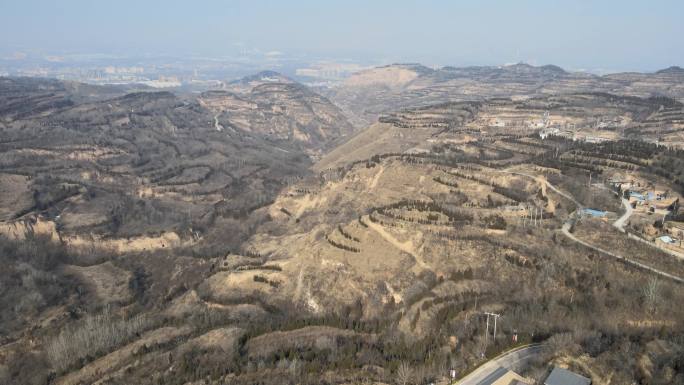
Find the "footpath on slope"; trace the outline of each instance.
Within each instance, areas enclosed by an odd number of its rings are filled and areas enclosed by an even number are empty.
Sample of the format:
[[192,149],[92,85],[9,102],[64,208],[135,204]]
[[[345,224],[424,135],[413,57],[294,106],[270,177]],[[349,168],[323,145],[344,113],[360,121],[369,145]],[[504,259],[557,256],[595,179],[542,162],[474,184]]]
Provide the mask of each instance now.
[[422,257],[414,250],[413,243],[412,241],[401,242],[395,238],[390,234],[380,225],[375,223],[369,219],[366,221],[364,221],[368,226],[382,237],[386,241],[394,246],[398,249],[407,253],[412,256],[420,267],[424,269],[428,269],[428,265],[424,261]]

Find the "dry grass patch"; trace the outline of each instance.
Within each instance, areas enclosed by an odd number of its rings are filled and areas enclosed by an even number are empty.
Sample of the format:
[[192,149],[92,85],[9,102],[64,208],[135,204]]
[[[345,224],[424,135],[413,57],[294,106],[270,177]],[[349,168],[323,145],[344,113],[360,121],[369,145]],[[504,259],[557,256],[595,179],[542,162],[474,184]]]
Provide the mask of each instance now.
[[30,208],[33,202],[32,195],[30,189],[30,181],[27,176],[10,174],[0,174],[0,221],[12,219],[17,214],[25,210]]
[[70,265],[64,267],[64,272],[75,277],[83,282],[86,286],[90,288],[101,303],[125,303],[131,299],[131,295],[128,284],[132,274],[115,266],[110,262],[106,262],[101,264],[87,267],[82,267]]

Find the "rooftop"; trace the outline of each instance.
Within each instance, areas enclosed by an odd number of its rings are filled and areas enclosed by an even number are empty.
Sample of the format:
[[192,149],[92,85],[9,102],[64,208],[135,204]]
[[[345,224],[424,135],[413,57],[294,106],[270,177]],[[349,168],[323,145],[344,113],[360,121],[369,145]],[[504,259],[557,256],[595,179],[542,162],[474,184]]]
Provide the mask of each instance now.
[[590,379],[565,369],[559,367],[555,367],[545,381],[543,385],[590,385],[591,381]]
[[660,237],[660,240],[665,243],[670,243],[670,244],[675,242],[674,239],[669,236],[665,235]]
[[589,208],[585,208],[584,210],[583,208],[583,213],[595,217],[605,217],[607,214],[607,212],[599,210]]
[[499,367],[493,372],[478,383],[478,385],[512,385],[520,383],[525,384],[524,380],[521,376],[514,372],[509,370],[502,367]]

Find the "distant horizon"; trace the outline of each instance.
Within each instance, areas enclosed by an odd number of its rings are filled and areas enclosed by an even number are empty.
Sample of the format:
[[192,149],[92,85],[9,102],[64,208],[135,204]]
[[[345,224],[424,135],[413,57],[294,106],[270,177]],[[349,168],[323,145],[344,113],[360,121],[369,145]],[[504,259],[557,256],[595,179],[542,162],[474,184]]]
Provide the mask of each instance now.
[[672,0],[658,0],[651,2],[606,0],[601,2],[560,0],[555,1],[527,0],[516,2],[497,0],[446,2],[438,0],[380,0],[372,2],[357,0],[317,2],[312,0],[274,1],[264,0],[223,2],[216,0],[205,0],[191,6],[179,0],[137,2],[125,0],[110,4],[81,0],[52,1],[44,0],[7,1],[0,16],[0,55],[26,51],[52,54],[100,52],[106,54],[169,56],[243,57],[251,55],[266,60],[293,58],[298,60],[350,58],[354,61],[368,63],[417,62],[430,66],[500,65],[506,63],[554,64],[569,70],[604,73],[617,72],[652,72],[675,65],[684,66],[684,24],[679,20],[684,11],[684,2]]
[[[533,63],[523,60],[515,62],[491,63],[470,63],[466,64],[444,63],[435,64],[417,61],[385,59],[387,61],[366,59],[319,57],[312,55],[308,58],[292,57],[282,54],[276,59],[252,58],[251,64],[255,67],[254,73],[269,70],[286,73],[289,71],[282,71],[283,63],[296,62],[302,66],[319,64],[324,62],[355,64],[369,68],[396,65],[420,65],[434,70],[449,67],[459,68],[476,67],[503,67],[521,64],[529,65],[534,67],[555,66],[572,73],[585,73],[597,75],[605,75],[617,73],[653,73],[673,67],[684,68],[684,64],[674,63],[655,68],[579,68],[552,62]],[[136,61],[138,65],[151,64],[144,61],[166,60],[210,60],[227,63],[244,61],[246,57],[227,55],[215,55],[192,54],[182,55],[167,53],[145,53],[132,55],[115,52],[108,53],[102,52],[71,52],[49,51],[30,49],[19,49],[13,52],[4,51],[0,49],[0,65],[4,62],[21,66],[22,62],[28,62],[34,65],[36,61],[42,61],[55,65],[83,65],[92,63],[93,66],[117,66],[116,61]],[[244,65],[249,66],[247,61]]]

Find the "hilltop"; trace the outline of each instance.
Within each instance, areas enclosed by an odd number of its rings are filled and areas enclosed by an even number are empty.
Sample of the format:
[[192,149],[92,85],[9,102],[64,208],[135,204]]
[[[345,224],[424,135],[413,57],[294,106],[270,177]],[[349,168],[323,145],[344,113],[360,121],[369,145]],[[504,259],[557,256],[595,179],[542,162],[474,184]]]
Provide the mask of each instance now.
[[341,110],[324,97],[314,92],[309,88],[273,71],[267,71],[231,83],[226,91],[211,91],[203,93],[199,99],[200,103],[214,112],[218,127],[255,133],[274,141],[283,141],[303,148],[314,154],[334,141],[351,133],[353,128]]
[[[169,92],[141,92],[126,94],[109,99],[84,101],[74,95],[70,85],[59,82],[28,79],[3,79],[4,88],[0,105],[4,106],[0,131],[3,137],[1,154],[3,175],[22,175],[32,178],[22,183],[34,195],[26,204],[6,210],[5,219],[22,218],[40,213],[60,217],[60,229],[79,238],[93,233],[99,236],[161,236],[172,233],[184,239],[199,229],[214,229],[217,221],[234,221],[269,203],[284,185],[308,173],[309,157],[347,132],[350,128],[342,115],[324,98],[298,84],[278,83],[256,86],[248,101],[225,91],[208,92],[197,97],[179,96]],[[234,241],[240,239],[248,227],[235,222]],[[112,91],[95,89],[101,95]]]
[[684,99],[684,73],[672,68],[654,73],[624,73],[601,76],[578,72],[568,72],[555,65],[534,66],[522,63],[512,65],[498,66],[444,67],[434,70],[418,65],[393,65],[365,70],[353,75],[338,87],[330,89],[326,94],[330,99],[366,125],[371,124],[382,114],[403,108],[416,107],[452,101],[473,101],[496,97],[532,97],[550,94],[588,92],[602,92],[641,97],[658,96],[668,96],[679,100]]

